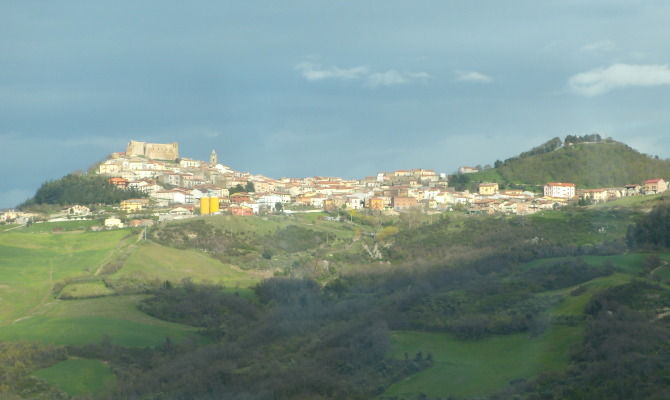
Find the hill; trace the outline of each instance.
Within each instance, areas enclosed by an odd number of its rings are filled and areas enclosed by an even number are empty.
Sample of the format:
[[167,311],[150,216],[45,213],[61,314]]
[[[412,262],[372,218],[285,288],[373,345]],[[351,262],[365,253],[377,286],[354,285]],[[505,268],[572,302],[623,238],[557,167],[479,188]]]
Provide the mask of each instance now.
[[[259,217],[216,216],[154,226],[145,237],[129,229],[105,232],[86,232],[75,222],[40,224],[0,233],[0,398],[108,399],[149,398],[401,399],[476,398],[571,398],[568,393],[581,393],[581,398],[651,398],[668,386],[662,379],[670,370],[670,285],[668,243],[646,243],[670,227],[667,198],[650,198],[641,207],[573,207],[525,216],[478,216],[455,213],[417,219],[373,217],[355,213],[339,221],[322,214]],[[634,386],[640,395],[631,395],[625,388]]]
[[146,193],[132,189],[121,189],[110,183],[107,177],[100,175],[92,175],[70,174],[59,179],[43,183],[34,196],[19,206],[22,209],[26,209],[32,206],[46,204],[62,206],[76,204],[117,204],[123,200],[131,198],[146,197]]
[[495,167],[478,173],[454,177],[454,183],[466,186],[486,181],[496,181],[509,187],[524,186],[531,187],[553,181],[574,183],[580,188],[615,187],[633,183],[641,183],[645,180],[658,177],[670,177],[670,161],[658,159],[639,152],[625,144],[609,139],[600,139],[599,135],[587,136],[591,141],[587,141],[579,137],[569,136],[562,143],[559,138],[555,138],[520,155],[503,161],[496,161]]

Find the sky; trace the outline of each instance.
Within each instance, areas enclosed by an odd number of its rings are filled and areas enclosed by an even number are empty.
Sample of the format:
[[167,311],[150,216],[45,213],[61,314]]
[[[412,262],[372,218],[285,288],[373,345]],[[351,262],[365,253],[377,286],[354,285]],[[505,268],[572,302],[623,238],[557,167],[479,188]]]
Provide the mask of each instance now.
[[87,168],[124,148],[130,139],[162,143],[179,142],[181,155],[204,160],[214,148],[221,162],[235,169],[274,177],[335,176],[357,178],[395,169],[424,168],[450,173],[462,165],[484,165],[508,158],[559,135],[598,133],[624,142],[645,153],[670,158],[670,1],[603,0],[377,1],[288,0],[278,1],[112,1],[0,1],[0,208],[13,206],[30,197],[42,182]]

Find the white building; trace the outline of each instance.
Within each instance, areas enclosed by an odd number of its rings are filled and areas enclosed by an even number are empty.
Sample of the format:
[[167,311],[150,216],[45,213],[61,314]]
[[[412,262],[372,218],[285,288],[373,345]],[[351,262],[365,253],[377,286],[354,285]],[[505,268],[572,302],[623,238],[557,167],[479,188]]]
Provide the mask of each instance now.
[[120,219],[116,217],[111,217],[104,220],[104,226],[107,228],[123,228],[124,226]]
[[568,199],[574,198],[576,194],[576,185],[572,183],[554,182],[549,182],[544,187],[544,196],[546,197]]

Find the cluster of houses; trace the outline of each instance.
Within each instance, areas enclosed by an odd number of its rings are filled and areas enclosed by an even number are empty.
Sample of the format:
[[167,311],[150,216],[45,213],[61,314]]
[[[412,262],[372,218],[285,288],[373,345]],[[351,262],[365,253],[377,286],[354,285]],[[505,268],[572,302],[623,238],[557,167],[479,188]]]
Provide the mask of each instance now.
[[[578,199],[587,199],[594,202],[605,201],[626,196],[667,191],[667,183],[662,179],[647,180],[643,185],[630,185],[620,188],[586,189],[578,191],[574,183],[552,182],[545,184],[543,197],[529,191],[515,190],[500,190],[498,183],[481,183],[477,192],[456,191],[448,185],[447,176],[428,169],[395,170],[359,179],[346,179],[337,177],[273,178],[238,171],[219,163],[216,152],[212,151],[209,162],[185,158],[173,160],[157,160],[141,156],[116,153],[98,166],[98,173],[108,176],[111,183],[121,188],[138,190],[146,193],[149,197],[122,201],[120,209],[132,214],[149,209],[161,209],[163,218],[177,218],[198,214],[202,199],[218,199],[217,212],[243,216],[297,209],[350,210],[367,209],[391,214],[411,209],[440,212],[458,207],[473,213],[531,214],[541,210],[552,209]],[[461,166],[459,173],[477,173],[477,168]]]
[[574,183],[564,182],[550,182],[544,185],[543,196],[537,196],[533,193],[516,190],[499,190],[498,183],[479,183],[479,197],[474,199],[470,204],[469,210],[473,212],[492,214],[496,213],[517,214],[524,215],[547,209],[554,209],[572,202],[580,200],[589,203],[597,203],[615,200],[624,197],[642,195],[652,195],[668,191],[668,183],[662,178],[648,179],[642,184],[631,184],[620,187],[589,189],[578,189]]
[[[501,190],[498,183],[490,182],[480,183],[476,191],[457,191],[450,187],[446,174],[441,174],[429,169],[415,169],[384,172],[360,179],[346,179],[337,177],[273,178],[236,171],[218,162],[217,154],[213,150],[208,162],[185,158],[160,160],[132,153],[113,153],[109,159],[98,165],[97,173],[108,177],[110,183],[122,189],[132,189],[145,193],[146,197],[123,200],[118,208],[128,215],[154,214],[162,220],[186,218],[200,214],[223,213],[246,216],[283,211],[309,210],[366,209],[381,213],[392,214],[414,209],[430,212],[440,212],[457,208],[471,213],[494,214],[499,213],[524,215],[547,209],[554,209],[573,201],[603,202],[627,196],[659,193],[668,190],[668,183],[660,178],[616,188],[578,189],[574,183],[552,182],[545,184],[543,195],[521,190]],[[82,219],[91,217],[91,210],[84,206],[75,205],[65,209],[55,218],[66,219]],[[10,210],[0,213],[0,222],[22,221],[33,217],[22,212]],[[105,225],[110,228],[122,226],[120,220],[112,217]],[[458,172],[467,174],[477,172],[477,168],[462,166]],[[141,226],[147,224],[147,220],[138,219],[134,224]]]

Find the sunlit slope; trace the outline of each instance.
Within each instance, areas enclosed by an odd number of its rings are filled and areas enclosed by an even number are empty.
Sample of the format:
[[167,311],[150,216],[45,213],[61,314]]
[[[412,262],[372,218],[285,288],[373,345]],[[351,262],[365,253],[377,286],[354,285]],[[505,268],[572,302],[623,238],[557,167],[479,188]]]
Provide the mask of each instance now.
[[253,285],[259,281],[261,277],[221,262],[208,256],[202,252],[188,249],[184,250],[172,248],[153,243],[142,243],[125,262],[122,269],[111,275],[109,279],[118,279],[122,278],[143,281],[157,280],[162,281],[166,280],[177,283],[186,278],[190,278],[195,282],[208,282],[222,285],[233,288],[238,287],[246,288]]
[[[10,232],[0,233],[0,340],[9,341],[24,340],[57,344],[81,344],[98,342],[107,335],[116,344],[128,346],[151,346],[161,343],[167,336],[179,342],[191,337],[199,341],[195,328],[160,320],[140,312],[136,305],[147,295],[139,294],[137,289],[149,288],[168,280],[176,283],[187,277],[195,281],[217,283],[232,288],[246,288],[256,283],[261,277],[222,263],[199,251],[174,249],[147,242],[138,241],[138,235],[126,230],[103,232],[82,232],[48,233],[43,229],[38,231],[20,229]],[[118,291],[117,287],[124,289],[130,280],[135,291]],[[108,266],[116,266],[112,272]]]
[[47,310],[41,313],[0,328],[0,341],[29,341],[65,345],[76,345],[101,342],[106,336],[115,344],[134,347],[153,346],[160,344],[168,337],[179,342],[191,338],[200,341],[195,328],[165,321],[151,317],[139,311],[135,305],[145,296],[113,296],[92,299],[55,301]]
[[123,237],[127,235],[128,231],[119,231],[92,233],[81,232],[56,234],[42,233],[25,233],[18,231],[0,233],[0,327],[11,324],[18,320],[41,314],[53,300],[51,294],[54,283],[60,280],[77,276],[94,274],[97,269],[106,262],[120,243]]

